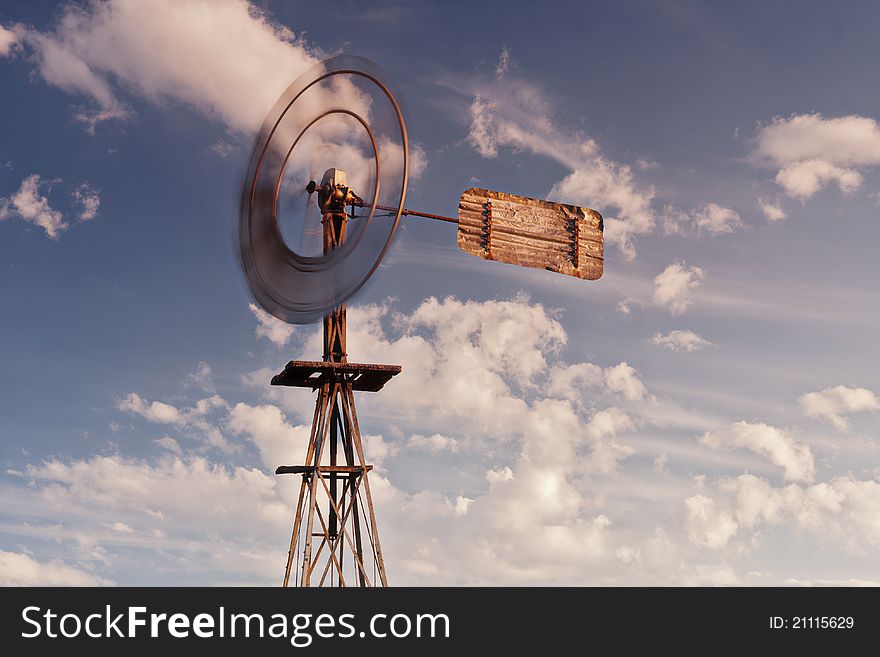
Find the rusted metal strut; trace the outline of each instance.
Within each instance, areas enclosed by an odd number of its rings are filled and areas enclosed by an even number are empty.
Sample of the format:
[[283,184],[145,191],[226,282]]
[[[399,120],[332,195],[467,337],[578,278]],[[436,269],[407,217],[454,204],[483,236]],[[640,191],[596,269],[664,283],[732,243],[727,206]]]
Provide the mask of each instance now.
[[[433,219],[457,224],[459,219],[451,217],[403,208],[401,211],[401,216],[415,216],[425,218]],[[396,207],[381,205],[383,204],[376,204],[376,209],[396,213],[397,209]],[[370,206],[362,201],[351,204],[357,207],[368,207]]]

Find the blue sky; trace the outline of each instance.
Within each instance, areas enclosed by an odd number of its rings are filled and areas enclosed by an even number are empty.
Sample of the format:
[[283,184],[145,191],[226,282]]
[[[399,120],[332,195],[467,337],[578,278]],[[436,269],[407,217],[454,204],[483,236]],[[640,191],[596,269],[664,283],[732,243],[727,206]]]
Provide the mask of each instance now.
[[314,62],[338,52],[368,57],[388,72],[404,101],[409,132],[426,165],[409,189],[408,206],[453,215],[461,191],[475,185],[597,208],[607,220],[606,274],[591,283],[482,261],[458,252],[452,226],[406,218],[383,265],[352,303],[351,358],[404,364],[404,373],[379,394],[358,399],[392,584],[747,584],[880,582],[880,465],[876,354],[880,137],[874,68],[879,10],[873,3],[468,3],[337,3],[338,22],[304,3],[180,2],[135,3],[119,1],[74,5],[11,1],[0,10],[0,266],[0,435],[2,439],[0,583],[278,583],[283,570],[294,490],[271,474],[277,464],[300,460],[313,401],[307,392],[270,390],[267,380],[290,358],[320,355],[316,327],[283,325],[254,311],[236,256],[237,197],[255,129],[283,89]]

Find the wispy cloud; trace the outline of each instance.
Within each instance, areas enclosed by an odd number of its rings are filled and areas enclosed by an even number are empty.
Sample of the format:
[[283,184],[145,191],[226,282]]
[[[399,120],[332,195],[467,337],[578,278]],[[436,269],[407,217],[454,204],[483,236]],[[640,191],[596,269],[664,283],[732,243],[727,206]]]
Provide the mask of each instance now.
[[713,344],[692,331],[686,330],[674,330],[667,334],[656,333],[651,339],[652,344],[663,347],[671,351],[691,353],[702,349]]

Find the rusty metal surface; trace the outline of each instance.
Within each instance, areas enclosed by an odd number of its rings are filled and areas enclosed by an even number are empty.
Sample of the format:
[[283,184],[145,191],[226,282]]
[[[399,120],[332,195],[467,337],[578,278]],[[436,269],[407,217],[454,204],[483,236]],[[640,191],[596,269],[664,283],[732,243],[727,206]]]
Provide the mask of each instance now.
[[462,194],[459,201],[458,244],[463,251],[481,258],[527,267],[543,269],[587,280],[598,280],[603,274],[604,258],[603,220],[599,213],[591,209],[525,197],[479,188],[470,188]]
[[274,376],[271,381],[272,385],[299,387],[316,389],[325,383],[337,380],[349,383],[354,391],[378,392],[393,377],[401,372],[401,366],[391,365],[328,362],[324,361],[290,361],[281,373]]
[[290,474],[311,474],[316,471],[321,475],[334,473],[353,474],[360,474],[364,472],[368,472],[373,469],[373,465],[359,466],[348,466],[332,465],[328,466],[300,465],[295,465],[291,466],[278,466],[275,471],[275,475]]

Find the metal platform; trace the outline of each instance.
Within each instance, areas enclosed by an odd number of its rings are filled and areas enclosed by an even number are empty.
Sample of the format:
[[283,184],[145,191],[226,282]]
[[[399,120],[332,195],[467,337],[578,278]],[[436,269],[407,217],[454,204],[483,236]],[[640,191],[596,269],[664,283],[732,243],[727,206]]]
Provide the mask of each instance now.
[[272,378],[271,384],[275,385],[318,389],[325,383],[335,381],[349,382],[354,391],[363,391],[378,392],[394,376],[400,373],[402,368],[398,365],[346,363],[319,361],[290,361],[285,367],[283,371]]
[[[358,475],[372,470],[373,465],[357,466],[324,465],[317,468],[318,473],[325,478],[335,475]],[[275,473],[276,475],[289,474],[305,474],[310,475],[316,471],[316,467],[312,465],[295,465],[291,466],[277,466]]]

